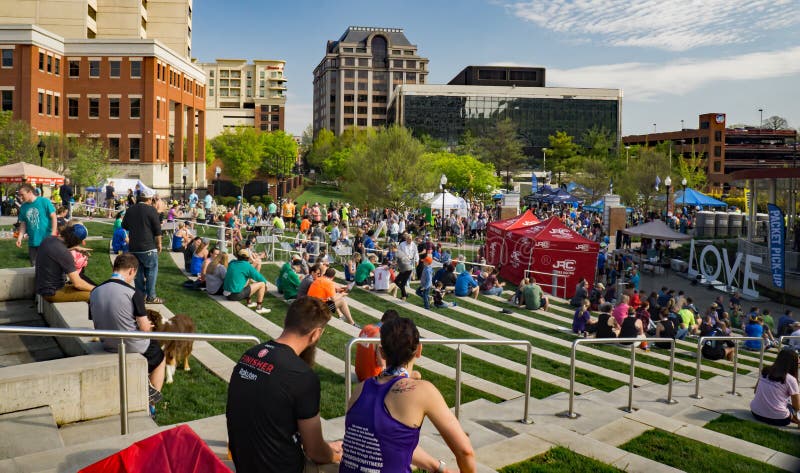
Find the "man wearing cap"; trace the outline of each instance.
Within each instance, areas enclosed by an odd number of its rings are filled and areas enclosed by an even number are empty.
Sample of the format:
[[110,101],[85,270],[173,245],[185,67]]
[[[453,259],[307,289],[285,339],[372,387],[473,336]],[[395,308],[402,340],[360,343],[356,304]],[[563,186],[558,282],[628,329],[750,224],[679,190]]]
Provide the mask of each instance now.
[[51,235],[57,236],[57,218],[54,206],[49,199],[37,196],[32,184],[24,183],[19,187],[18,194],[23,203],[20,207],[18,221],[20,225],[19,232],[16,242],[16,247],[21,248],[23,237],[26,233],[28,237],[28,254],[31,265],[35,265],[38,250],[44,239]]
[[[87,301],[94,286],[81,278],[80,274],[76,267],[74,258],[68,249],[81,245],[86,237],[88,232],[83,225],[67,225],[61,232],[59,236],[51,236],[42,241],[36,258],[35,273],[35,292],[49,302],[68,302]],[[69,283],[65,285],[65,275]]]
[[145,302],[151,304],[160,304],[164,301],[156,295],[156,284],[158,272],[158,256],[162,249],[162,234],[159,214],[157,207],[160,202],[153,189],[144,189],[140,194],[136,204],[132,206],[127,210],[122,222],[122,227],[129,232],[129,251],[137,257],[140,266],[136,274],[135,285],[138,291],[145,293],[146,297]]

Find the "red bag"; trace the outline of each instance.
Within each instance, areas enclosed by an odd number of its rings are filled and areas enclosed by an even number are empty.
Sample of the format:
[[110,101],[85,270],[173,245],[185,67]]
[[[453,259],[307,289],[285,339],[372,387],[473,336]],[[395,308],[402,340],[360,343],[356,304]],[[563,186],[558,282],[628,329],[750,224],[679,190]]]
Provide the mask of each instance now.
[[134,473],[138,472],[159,473],[231,473],[230,469],[223,464],[199,436],[188,425],[181,425],[172,429],[164,431],[139,441],[124,449],[79,471],[79,473]]

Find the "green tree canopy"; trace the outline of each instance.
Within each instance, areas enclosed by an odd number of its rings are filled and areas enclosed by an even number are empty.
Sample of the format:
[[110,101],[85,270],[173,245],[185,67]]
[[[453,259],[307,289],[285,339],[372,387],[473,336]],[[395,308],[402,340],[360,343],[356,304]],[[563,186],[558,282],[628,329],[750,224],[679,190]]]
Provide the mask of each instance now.
[[321,129],[316,138],[305,156],[306,162],[309,167],[321,170],[323,162],[336,150],[337,142],[336,137],[332,131],[325,129]]
[[12,119],[12,111],[0,112],[0,165],[22,161],[39,164],[39,155],[36,146],[39,141],[35,138],[29,125],[24,121]]
[[489,163],[485,163],[470,155],[461,155],[445,152],[426,153],[423,158],[430,165],[431,173],[435,176],[446,175],[448,179],[448,187],[464,192],[470,197],[487,195],[495,188],[500,185],[500,179],[496,177],[493,165]]
[[564,131],[557,131],[555,135],[548,135],[549,147],[547,151],[548,166],[551,171],[558,173],[558,184],[560,184],[562,173],[571,171],[576,162],[578,154],[579,146],[573,141],[573,137]]
[[480,155],[482,160],[493,165],[498,175],[505,172],[506,183],[506,187],[510,187],[511,174],[520,169],[525,165],[526,160],[523,154],[523,144],[518,135],[516,124],[507,118],[502,120],[498,120],[487,134],[480,139]]
[[677,158],[677,169],[679,177],[679,181],[684,177],[687,181],[687,187],[697,189],[702,191],[705,187],[707,183],[706,162],[703,153],[692,152],[687,156]]
[[[651,208],[654,198],[660,193],[665,193],[663,181],[671,172],[669,160],[669,156],[652,148],[642,148],[635,159],[631,159],[628,167],[624,174],[615,181],[615,192],[621,195],[623,201],[629,205],[640,205],[645,208]],[[658,191],[655,187],[657,175],[662,181]]]
[[69,150],[72,157],[68,164],[68,173],[74,184],[82,187],[95,186],[99,184],[107,178],[111,176],[111,171],[108,162],[108,150],[100,140],[94,139],[77,138],[69,140]]
[[292,136],[281,130],[260,134],[262,150],[262,162],[261,169],[265,174],[274,176],[290,174],[297,156],[297,144]]
[[262,163],[262,150],[261,139],[258,132],[251,127],[240,126],[232,130],[228,129],[213,139],[213,147],[218,158],[222,161],[225,173],[242,192],[245,185],[255,178],[256,174]]

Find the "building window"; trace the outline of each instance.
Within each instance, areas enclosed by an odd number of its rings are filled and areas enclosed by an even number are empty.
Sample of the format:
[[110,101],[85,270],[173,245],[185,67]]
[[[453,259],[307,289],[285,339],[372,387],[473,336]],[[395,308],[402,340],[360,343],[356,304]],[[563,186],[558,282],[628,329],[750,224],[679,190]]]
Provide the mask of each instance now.
[[260,130],[263,131],[268,131],[268,124],[266,123],[261,123],[260,126]]
[[215,93],[214,89],[209,89],[209,96],[212,97],[214,96],[214,91]]
[[38,63],[39,69],[40,71],[44,71],[45,54],[42,52],[40,52],[39,55],[39,65]]
[[375,115],[382,115],[386,113],[386,109],[382,107],[372,107],[372,114]]
[[46,114],[51,116],[52,112],[52,95],[48,94],[46,96]]
[[109,98],[109,118],[120,118],[120,98]]
[[402,68],[403,66],[403,61],[401,60],[393,60],[392,63],[393,63],[393,67],[398,68]]
[[709,122],[707,121],[702,121],[700,124],[700,129],[708,129],[709,127]]
[[44,110],[44,94],[40,92],[38,94],[38,112],[39,114],[43,114]]
[[61,59],[57,57],[54,60],[54,71],[55,75],[60,75],[60,73]]
[[716,130],[714,134],[714,140],[718,142],[722,141],[722,133],[720,130]]
[[406,81],[410,83],[412,83],[416,82],[416,73],[406,73]]
[[701,144],[707,144],[709,141],[707,136],[702,136],[704,137],[700,137],[699,142]]
[[157,119],[160,119],[161,117],[161,102],[162,101],[158,100],[156,102]]
[[130,118],[140,118],[140,114],[141,112],[140,107],[141,99],[139,98],[131,98],[130,101]]
[[117,60],[114,60],[109,62],[110,68],[110,77],[115,78],[119,78],[121,74],[121,61]]
[[345,59],[344,57],[344,66],[355,66],[355,58],[350,57],[346,57]]
[[59,115],[60,117],[60,96],[54,96],[54,115],[58,117]]
[[367,124],[367,119],[365,118],[358,118],[357,121],[357,125],[360,126],[366,126]]
[[100,76],[100,61],[96,60],[90,60],[89,63],[89,71],[90,75],[88,75],[92,78],[99,78]]
[[119,160],[119,152],[120,138],[116,137],[108,137],[109,157],[110,160]]
[[717,157],[721,157],[721,146],[715,146],[714,149],[714,156]]
[[49,55],[47,55],[47,71],[48,73],[52,73],[53,59],[53,57]]
[[357,110],[358,114],[366,114],[367,112],[367,107],[365,106],[359,106]]
[[344,118],[344,125],[353,125],[354,121],[354,119],[352,118]]
[[722,171],[721,165],[721,161],[714,161],[713,164],[713,172],[718,173]]
[[100,102],[99,98],[89,98],[89,118],[99,118],[99,102]]
[[2,90],[2,99],[0,103],[0,110],[5,111],[13,111],[13,91],[7,90]]
[[79,100],[76,98],[68,98],[68,118],[78,118],[79,114]]
[[68,62],[69,72],[69,77],[75,78],[79,77],[80,73],[80,61],[78,60],[71,60]]
[[157,138],[156,141],[156,159],[157,161],[161,159],[161,139]]
[[362,103],[366,103],[368,100],[368,95],[366,95],[360,94],[358,97],[358,102]]
[[134,161],[139,161],[140,157],[140,138],[129,138],[129,160]]
[[346,94],[345,96],[344,94],[344,102],[353,102],[354,100],[354,95],[350,94]]
[[134,61],[130,61],[130,68],[131,78],[141,78],[141,72],[142,62],[139,60],[132,60]]
[[14,49],[2,49],[2,68],[13,68],[13,57]]
[[354,112],[354,107],[352,106],[345,106],[344,109],[344,113],[349,114],[353,114]]

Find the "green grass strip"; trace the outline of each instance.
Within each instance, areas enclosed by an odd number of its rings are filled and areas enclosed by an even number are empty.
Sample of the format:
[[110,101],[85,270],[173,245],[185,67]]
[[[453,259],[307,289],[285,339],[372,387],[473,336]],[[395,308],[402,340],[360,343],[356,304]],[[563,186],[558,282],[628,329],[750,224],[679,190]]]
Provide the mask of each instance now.
[[619,447],[624,450],[661,463],[683,470],[688,473],[704,473],[722,471],[729,473],[776,473],[784,471],[771,465],[691,439],[683,437],[658,429],[654,429],[646,432]]
[[224,414],[226,409],[227,397],[227,382],[219,378],[193,357],[190,357],[190,363],[191,371],[185,372],[180,365],[174,376],[174,383],[165,385],[162,389],[165,401],[157,406],[156,421],[158,425],[169,425]]
[[564,447],[554,447],[544,453],[521,462],[506,466],[500,469],[500,473],[570,473],[581,472],[604,473],[615,473],[623,471],[612,466],[600,462],[591,458],[578,454]]
[[797,457],[800,457],[800,436],[791,434],[774,427],[759,422],[740,419],[726,414],[721,415],[721,416],[705,425],[704,428],[737,438]]
[[31,266],[28,254],[27,240],[23,240],[22,248],[17,248],[14,239],[10,239],[6,240],[0,240],[0,267],[5,268],[23,268]]

